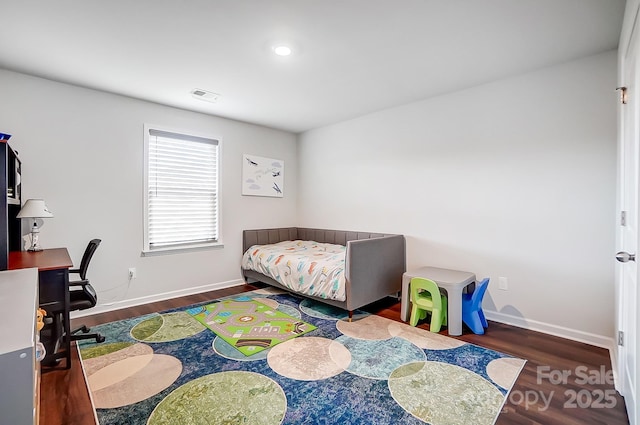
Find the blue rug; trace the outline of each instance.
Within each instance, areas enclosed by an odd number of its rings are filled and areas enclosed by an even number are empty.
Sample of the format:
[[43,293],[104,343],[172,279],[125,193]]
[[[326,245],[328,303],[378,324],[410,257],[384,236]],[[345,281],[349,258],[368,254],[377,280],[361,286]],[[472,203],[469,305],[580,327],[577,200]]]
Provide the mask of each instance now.
[[347,322],[345,311],[266,288],[221,300],[251,297],[281,312],[309,323],[316,327],[313,331],[247,357],[210,331],[187,312],[193,306],[106,324],[94,327],[108,339],[103,344],[79,343],[81,357],[100,424],[181,424],[236,424],[259,425],[300,424],[424,424],[440,425],[469,424],[477,425],[494,423],[510,390],[525,362],[500,353],[363,312],[356,312],[353,322]]

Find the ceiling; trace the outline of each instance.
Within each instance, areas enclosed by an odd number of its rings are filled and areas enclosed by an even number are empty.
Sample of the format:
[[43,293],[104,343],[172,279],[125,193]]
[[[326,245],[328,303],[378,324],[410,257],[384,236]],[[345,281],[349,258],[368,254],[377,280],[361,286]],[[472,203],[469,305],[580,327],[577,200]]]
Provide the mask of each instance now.
[[[297,133],[414,101],[465,88],[616,48],[621,30],[625,0],[314,0],[55,0],[0,0],[0,68],[182,108],[286,130]],[[195,87],[221,94],[216,104],[196,99],[190,93]],[[290,44],[294,53],[287,57],[275,56],[271,47],[278,43]]]

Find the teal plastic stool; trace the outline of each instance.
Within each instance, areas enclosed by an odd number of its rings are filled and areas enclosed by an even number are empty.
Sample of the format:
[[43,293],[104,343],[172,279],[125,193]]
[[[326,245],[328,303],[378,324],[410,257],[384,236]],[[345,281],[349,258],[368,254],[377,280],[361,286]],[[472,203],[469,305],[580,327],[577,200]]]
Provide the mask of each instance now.
[[425,278],[413,277],[410,282],[410,295],[412,306],[410,321],[411,326],[416,326],[419,320],[426,318],[427,313],[431,312],[430,332],[439,332],[443,324],[447,325],[447,296],[441,295],[438,285],[433,281]]

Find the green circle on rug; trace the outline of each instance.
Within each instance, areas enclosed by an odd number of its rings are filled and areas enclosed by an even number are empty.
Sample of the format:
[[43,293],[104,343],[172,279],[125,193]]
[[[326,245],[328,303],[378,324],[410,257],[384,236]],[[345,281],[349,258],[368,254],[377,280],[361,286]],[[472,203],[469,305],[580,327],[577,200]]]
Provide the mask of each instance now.
[[164,314],[159,314],[143,321],[134,326],[130,332],[132,337],[138,341],[149,342],[164,342],[173,341],[189,337],[199,333],[206,329],[201,323],[194,319],[187,312],[179,312]]
[[389,378],[388,384],[392,397],[401,407],[414,416],[432,425],[491,425],[495,423],[497,413],[500,409],[504,400],[503,394],[491,383],[479,375],[456,365],[432,361],[408,363],[394,370]]
[[188,382],[175,390],[159,403],[154,410],[148,420],[147,425],[183,424],[198,425],[246,424],[257,425],[278,425],[282,423],[286,412],[287,400],[283,390],[275,381],[259,373],[240,371],[230,371],[207,375]]
[[116,343],[108,343],[100,344],[88,347],[80,346],[80,351],[82,355],[82,359],[86,361],[87,360],[126,349],[134,345],[134,342],[118,342]]

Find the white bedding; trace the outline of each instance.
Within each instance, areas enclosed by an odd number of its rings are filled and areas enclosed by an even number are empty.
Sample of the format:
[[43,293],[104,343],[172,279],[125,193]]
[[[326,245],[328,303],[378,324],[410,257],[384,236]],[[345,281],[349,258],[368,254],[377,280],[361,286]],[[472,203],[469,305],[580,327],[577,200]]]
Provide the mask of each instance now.
[[309,241],[296,240],[294,241],[285,241],[269,245],[254,245],[245,252],[242,262],[242,267],[247,270],[253,270],[270,277],[295,292],[331,300],[342,301],[346,300],[345,281],[345,246]]

